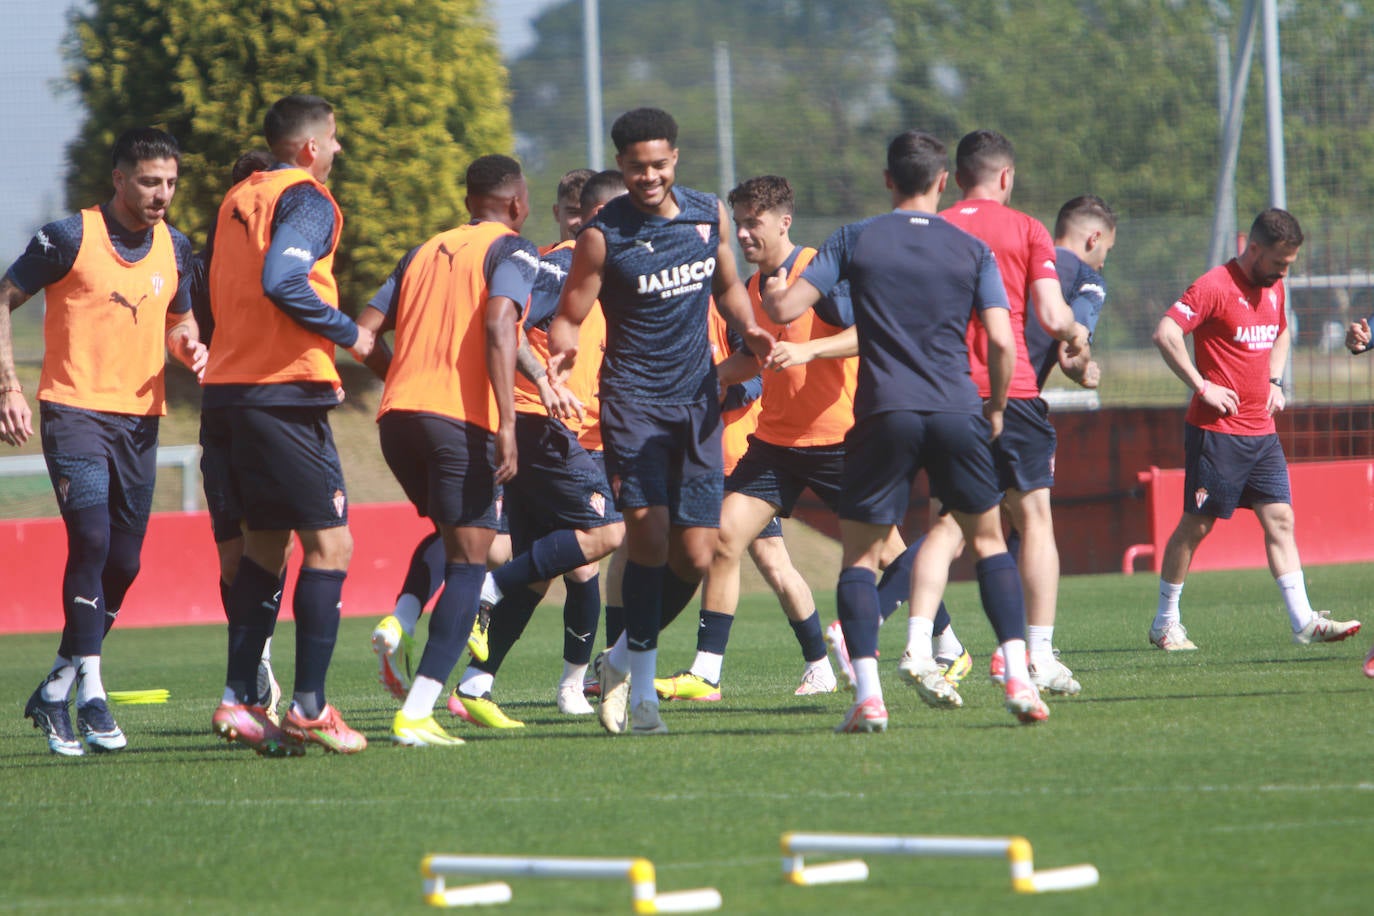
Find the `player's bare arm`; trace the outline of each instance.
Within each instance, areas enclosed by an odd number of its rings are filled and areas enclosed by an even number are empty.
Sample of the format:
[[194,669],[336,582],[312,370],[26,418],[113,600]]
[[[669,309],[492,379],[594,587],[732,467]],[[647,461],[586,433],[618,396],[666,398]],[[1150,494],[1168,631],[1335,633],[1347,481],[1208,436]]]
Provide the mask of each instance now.
[[1061,343],[1058,350],[1058,364],[1062,372],[1070,379],[1082,387],[1092,389],[1100,385],[1100,367],[1092,357],[1091,348],[1087,345],[1075,355],[1069,356],[1067,352],[1067,345]]
[[989,373],[990,396],[984,403],[984,415],[990,422],[994,439],[1001,435],[1003,416],[1007,402],[1010,383],[1015,370],[1016,356],[1016,344],[1009,311],[1001,308],[987,308],[978,314],[987,332],[987,362]]
[[605,237],[599,229],[590,226],[579,234],[568,276],[564,284],[557,311],[548,331],[550,358],[548,369],[557,383],[562,384],[571,372],[577,356],[578,330],[600,294],[604,274],[606,255]]
[[393,329],[393,317],[369,306],[364,308],[356,321],[360,329],[365,328],[372,332],[374,341],[372,350],[362,362],[380,379],[385,381],[392,358],[392,350],[382,336],[386,331]]
[[30,296],[7,277],[0,279],[0,441],[17,446],[23,445],[33,434],[31,409],[24,396],[16,371],[13,355],[11,313],[26,301]]
[[1030,290],[1037,320],[1052,337],[1066,344],[1070,357],[1088,345],[1088,333],[1086,327],[1075,320],[1072,309],[1064,299],[1061,287],[1056,279],[1040,278],[1032,282]]
[[192,313],[189,311],[182,314],[168,313],[166,317],[166,345],[169,353],[200,378],[203,374],[208,358],[208,350],[200,340],[198,326]]
[[1153,339],[1164,360],[1174,374],[1199,396],[1202,401],[1223,415],[1233,415],[1239,407],[1238,396],[1233,390],[1205,379],[1197,369],[1189,355],[1182,327],[1166,314],[1157,327]]
[[734,353],[717,364],[716,368],[719,381],[722,387],[744,382],[758,375],[759,365],[757,358],[747,351],[742,350]]
[[775,344],[766,362],[766,367],[779,371],[790,367],[804,365],[815,359],[831,359],[846,358],[858,355],[858,340],[856,327],[852,326],[834,335],[806,341],[780,341]]
[[1288,357],[1291,341],[1289,330],[1286,326],[1276,339],[1270,352],[1269,367],[1269,386],[1266,407],[1271,415],[1282,411],[1286,405],[1286,398],[1281,384]]
[[728,241],[731,237],[729,220],[723,204],[718,202],[719,222],[719,242],[717,254],[717,263],[712,282],[717,310],[732,328],[743,337],[750,350],[761,358],[770,352],[775,341],[771,334],[759,327],[754,319],[753,310],[746,287],[739,278],[732,248]]
[[787,285],[785,271],[780,269],[777,274],[762,279],[761,288],[761,306],[770,319],[780,324],[787,324],[803,314],[820,300],[821,294],[819,290],[803,277],[797,279],[791,286]]
[[515,431],[514,379],[520,309],[512,299],[502,296],[495,296],[487,300],[485,325],[488,374],[498,409],[499,421],[496,439],[494,477],[495,483],[504,483],[515,477],[517,462]]

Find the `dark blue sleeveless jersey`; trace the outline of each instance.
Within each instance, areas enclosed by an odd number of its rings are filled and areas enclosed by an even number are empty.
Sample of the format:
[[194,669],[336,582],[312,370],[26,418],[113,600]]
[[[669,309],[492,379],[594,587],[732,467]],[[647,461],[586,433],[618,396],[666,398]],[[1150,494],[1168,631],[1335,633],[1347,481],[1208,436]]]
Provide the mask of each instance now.
[[708,339],[708,320],[719,240],[719,205],[716,196],[677,186],[671,190],[681,211],[671,221],[640,212],[625,195],[609,202],[590,224],[606,237],[606,259],[600,301],[607,323],[606,349],[600,376],[600,394],[603,401],[630,400],[671,405],[688,404],[716,396],[717,382]]
[[[1056,247],[1056,263],[1063,296],[1072,309],[1075,319],[1087,328],[1091,339],[1105,302],[1106,288],[1105,280],[1099,272],[1085,263],[1074,253],[1063,247]],[[1058,345],[1032,315],[1027,315],[1025,339],[1029,359],[1037,374],[1037,386],[1042,389],[1057,363]]]
[[858,332],[860,361],[855,402],[856,420],[889,410],[980,413],[982,401],[971,378],[965,335],[972,314],[990,308],[1009,308],[1001,277],[989,246],[933,214],[900,210],[841,227],[829,238],[801,276],[825,295],[844,279],[849,281],[854,319]]

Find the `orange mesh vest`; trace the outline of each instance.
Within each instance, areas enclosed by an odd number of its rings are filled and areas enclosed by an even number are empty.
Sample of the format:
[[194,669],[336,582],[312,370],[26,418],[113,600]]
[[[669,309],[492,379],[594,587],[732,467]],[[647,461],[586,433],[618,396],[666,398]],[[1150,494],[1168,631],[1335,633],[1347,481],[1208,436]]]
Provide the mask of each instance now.
[[393,353],[378,417],[392,410],[427,412],[449,417],[494,432],[499,426],[499,413],[488,375],[486,321],[488,288],[483,266],[491,244],[515,232],[500,222],[485,221],[458,227],[433,237],[418,250],[402,275],[396,308]]
[[[838,445],[854,422],[853,404],[859,362],[856,356],[843,359],[822,358],[781,371],[770,370],[763,373],[763,388],[756,434],[762,441],[784,447],[808,447]],[[843,330],[822,321],[812,309],[785,325],[779,325],[768,317],[761,305],[760,275],[756,273],[746,282],[757,323],[780,341],[809,341],[835,335]],[[787,279],[789,287],[815,256],[816,249],[806,247],[798,253]]]
[[321,300],[337,310],[340,296],[331,270],[344,217],[327,189],[300,168],[259,171],[230,190],[219,209],[210,274],[211,305],[215,328],[204,384],[267,384],[306,381],[338,383],[340,379],[334,364],[334,343],[301,327],[263,293],[261,279],[277,202],[288,188],[307,182],[317,187],[335,208],[334,232],[328,253],[313,263],[308,281]]
[[[748,436],[755,431],[762,406],[761,398],[745,406],[721,413],[724,474],[728,477],[746,450]],[[728,325],[715,307],[714,300],[709,314],[708,330],[714,363],[718,364],[731,355],[728,339]]]
[[165,415],[164,385],[166,314],[177,289],[179,277],[171,235],[164,223],[155,225],[150,251],[137,263],[126,262],[116,251],[106,229],[99,207],[82,210],[82,241],[75,262],[64,278],[46,288],[45,350],[37,399],[97,411],[137,415]]
[[580,327],[577,359],[567,381],[567,385],[583,404],[584,413],[578,436],[580,444],[588,451],[602,451],[604,447],[600,431],[599,418],[599,373],[605,349],[606,339],[606,322],[599,301],[594,303]]

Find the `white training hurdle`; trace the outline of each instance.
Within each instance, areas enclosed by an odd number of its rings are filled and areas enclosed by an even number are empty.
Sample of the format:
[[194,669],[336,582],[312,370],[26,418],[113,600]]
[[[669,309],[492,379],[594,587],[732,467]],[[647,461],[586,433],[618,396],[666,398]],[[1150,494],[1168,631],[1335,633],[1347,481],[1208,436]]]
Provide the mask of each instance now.
[[1099,883],[1098,869],[1089,864],[1039,871],[1034,869],[1031,843],[1023,837],[981,837],[787,833],[781,837],[784,879],[799,886],[867,880],[868,865],[861,859],[839,861],[807,866],[804,860],[806,854],[900,855],[932,857],[1005,857],[1009,860],[1012,888],[1019,893],[1036,893],[1092,887]]
[[628,880],[631,886],[633,912],[642,916],[650,914],[700,912],[719,909],[723,902],[720,894],[714,887],[666,893],[657,892],[655,866],[646,858],[599,858],[432,854],[421,860],[424,902],[434,906],[451,907],[503,903],[512,900],[511,887],[503,881],[447,888],[446,876],[470,875],[556,879],[611,879]]

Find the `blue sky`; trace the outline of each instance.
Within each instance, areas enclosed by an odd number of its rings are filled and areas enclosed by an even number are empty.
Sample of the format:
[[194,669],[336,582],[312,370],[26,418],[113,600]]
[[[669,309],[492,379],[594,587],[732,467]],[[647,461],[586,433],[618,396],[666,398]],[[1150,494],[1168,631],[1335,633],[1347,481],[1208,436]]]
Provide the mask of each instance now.
[[[0,257],[6,266],[19,254],[36,227],[65,213],[62,184],[66,145],[75,134],[81,116],[75,95],[54,91],[63,71],[59,45],[66,28],[66,11],[72,4],[63,1],[40,3],[33,0],[0,0],[0,91],[0,123],[6,125],[7,141],[0,163]],[[503,51],[508,55],[519,52],[534,38],[529,23],[542,9],[560,0],[487,0],[487,5],[497,23]]]

